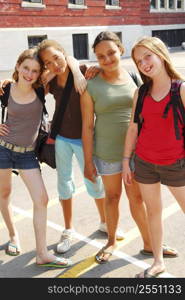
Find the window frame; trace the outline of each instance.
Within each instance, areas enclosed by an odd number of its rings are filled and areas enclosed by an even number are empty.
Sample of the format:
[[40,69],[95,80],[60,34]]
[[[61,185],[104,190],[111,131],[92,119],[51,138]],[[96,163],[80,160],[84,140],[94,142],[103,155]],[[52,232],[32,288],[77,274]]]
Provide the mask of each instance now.
[[164,6],[166,7],[162,8],[160,6],[160,0],[155,0],[156,4],[156,8],[152,8],[150,2],[150,12],[163,13],[170,13],[185,12],[185,0],[183,0],[181,1],[182,5],[181,8],[178,8],[178,4],[177,6],[179,0],[173,0],[174,4],[174,8],[170,8],[169,5],[169,0],[164,0],[165,5]]
[[[45,8],[46,6],[43,2],[45,1],[41,0],[39,1],[41,2],[34,2],[34,0],[33,0],[25,0],[21,1],[21,7],[24,8],[37,8],[42,9],[40,8]],[[38,0],[35,0],[36,1]]]
[[83,0],[84,3],[82,4],[74,3],[70,3],[70,1],[78,2],[78,0],[68,0],[68,9],[87,9],[87,6],[85,4],[86,0]]
[[[120,4],[120,0],[109,0],[105,0],[105,9],[112,10],[114,10],[121,9]],[[114,1],[115,1],[119,4],[114,3]],[[107,3],[108,1],[112,3]]]

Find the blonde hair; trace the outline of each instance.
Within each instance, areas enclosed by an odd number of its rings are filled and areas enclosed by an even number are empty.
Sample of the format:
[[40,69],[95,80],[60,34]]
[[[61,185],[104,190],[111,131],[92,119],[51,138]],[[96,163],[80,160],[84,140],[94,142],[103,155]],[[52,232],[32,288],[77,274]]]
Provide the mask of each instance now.
[[[21,65],[24,61],[24,60],[28,59],[35,60],[39,63],[40,67],[40,72],[39,76],[37,80],[32,86],[34,88],[36,88],[41,85],[41,77],[44,67],[43,63],[42,62],[38,56],[37,48],[32,48],[24,51],[19,55],[16,65]],[[12,78],[17,82],[19,78],[18,72],[16,66],[12,75]]]
[[[137,67],[138,68],[137,63],[135,59],[134,53],[137,48],[140,47],[144,47],[151,51],[159,57],[164,61],[164,65],[167,73],[171,79],[180,79],[184,80],[183,75],[180,74],[175,68],[171,60],[169,51],[168,50],[165,44],[159,38],[155,37],[143,37],[138,41],[136,42],[132,49],[131,54],[132,58],[134,61]],[[138,69],[138,70],[142,79],[144,83],[151,81],[151,78],[145,75]]]
[[117,46],[120,50],[122,56],[124,54],[125,50],[123,45],[117,34],[113,32],[107,31],[102,31],[104,32],[100,32],[95,39],[92,47],[95,53],[95,49],[98,44],[103,41],[113,41]]

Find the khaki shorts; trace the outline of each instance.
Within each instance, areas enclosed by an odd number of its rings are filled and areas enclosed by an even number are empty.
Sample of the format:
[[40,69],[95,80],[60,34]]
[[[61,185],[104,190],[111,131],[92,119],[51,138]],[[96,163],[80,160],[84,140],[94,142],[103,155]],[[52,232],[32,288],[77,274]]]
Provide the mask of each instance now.
[[185,158],[177,160],[175,163],[168,165],[159,165],[147,162],[135,155],[135,180],[140,183],[147,184],[153,184],[159,182],[160,182],[165,185],[170,186],[176,187],[185,186]]

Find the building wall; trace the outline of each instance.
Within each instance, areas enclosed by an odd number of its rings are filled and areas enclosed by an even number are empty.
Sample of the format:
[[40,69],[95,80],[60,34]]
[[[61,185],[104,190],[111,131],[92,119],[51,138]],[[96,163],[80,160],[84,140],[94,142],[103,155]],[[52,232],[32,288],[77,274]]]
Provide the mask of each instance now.
[[0,0],[0,28],[23,27],[39,27],[84,26],[103,26],[110,25],[108,26],[119,25],[134,25],[139,24],[144,25],[185,24],[185,13],[150,13],[150,0],[120,0],[120,9],[105,9],[105,0],[85,0],[86,5],[84,9],[74,9],[68,8],[68,0],[43,0],[43,7],[35,7],[31,8],[20,6],[23,1],[19,0],[4,1]]
[[120,0],[120,5],[121,9],[105,9],[105,0],[85,0],[86,8],[82,9],[74,9],[68,8],[68,0],[43,0],[43,7],[31,8],[25,8],[21,7],[22,0],[14,0],[8,1],[4,0],[0,0],[0,70],[9,70],[13,68],[17,57],[24,49],[28,48],[28,36],[38,36],[46,35],[50,39],[55,39],[60,42],[69,54],[73,55],[73,49],[72,34],[78,33],[84,33],[88,34],[89,50],[89,60],[96,60],[91,48],[94,39],[99,32],[105,30],[109,30],[122,33],[122,37],[126,50],[125,56],[129,56],[131,48],[135,40],[141,36],[146,35],[152,35],[152,30],[185,29],[185,13],[164,13],[150,12],[150,0]]
[[[0,43],[0,70],[10,70],[14,67],[16,60],[18,56],[24,49],[28,48],[28,36],[32,36],[47,35],[47,39],[56,39],[62,45],[69,55],[73,55],[73,49],[72,34],[79,33],[88,33],[89,51],[89,61],[95,61],[95,56],[92,50],[92,45],[95,38],[98,33],[105,30],[108,30],[122,33],[122,40],[126,50],[125,56],[130,56],[130,52],[133,44],[138,38],[144,35],[152,36],[152,30],[157,30],[178,29],[179,25],[172,25],[152,25],[148,26],[134,25],[110,26],[92,26],[70,27],[51,27],[42,28],[44,27],[36,28],[8,28],[0,29],[0,41],[4,41]],[[185,29],[185,24],[180,27]]]

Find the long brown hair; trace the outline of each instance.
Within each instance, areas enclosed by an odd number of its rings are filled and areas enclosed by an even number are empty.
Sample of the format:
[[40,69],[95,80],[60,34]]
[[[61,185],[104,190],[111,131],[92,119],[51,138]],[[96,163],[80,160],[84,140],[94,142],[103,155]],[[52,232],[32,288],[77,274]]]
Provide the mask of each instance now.
[[[43,63],[39,57],[38,58],[38,53],[37,48],[32,48],[24,51],[20,54],[17,60],[16,66],[18,65],[20,65],[22,64],[24,60],[29,59],[35,60],[39,63],[40,67],[40,73],[38,78],[36,82],[33,83],[33,88],[36,88],[41,85],[41,76],[44,69],[44,67]],[[19,78],[17,68],[15,67],[14,71],[12,75],[12,78],[17,82]]]
[[[136,42],[132,49],[131,54],[132,58],[134,61],[137,67],[138,68],[137,63],[135,59],[134,53],[136,48],[141,47],[141,46],[146,48],[151,51],[159,57],[164,61],[164,65],[167,73],[171,79],[180,79],[184,80],[183,75],[180,74],[175,68],[171,60],[169,51],[168,50],[165,44],[159,38],[155,37],[143,37],[138,41]],[[151,81],[151,78],[145,75],[138,69],[138,70],[142,79],[144,83]]]

